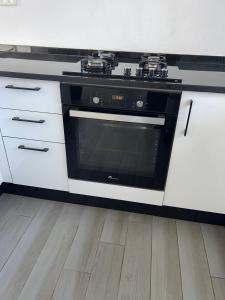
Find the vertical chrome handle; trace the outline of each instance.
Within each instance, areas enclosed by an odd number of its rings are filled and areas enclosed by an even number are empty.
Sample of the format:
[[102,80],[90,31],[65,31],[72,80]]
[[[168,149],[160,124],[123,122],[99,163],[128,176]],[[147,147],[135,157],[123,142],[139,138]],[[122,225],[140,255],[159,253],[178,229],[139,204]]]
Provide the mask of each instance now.
[[191,113],[193,104],[193,100],[190,100],[190,104],[189,111],[187,119],[186,126],[184,132],[184,136],[188,135],[187,134],[189,124],[190,118]]

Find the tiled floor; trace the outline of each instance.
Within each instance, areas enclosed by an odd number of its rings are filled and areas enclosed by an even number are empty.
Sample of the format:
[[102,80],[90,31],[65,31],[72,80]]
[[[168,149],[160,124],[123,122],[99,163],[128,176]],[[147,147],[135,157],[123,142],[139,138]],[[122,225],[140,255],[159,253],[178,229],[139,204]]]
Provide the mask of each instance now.
[[223,227],[149,216],[77,205],[4,194],[0,199],[0,300],[139,300],[225,300],[225,228]]

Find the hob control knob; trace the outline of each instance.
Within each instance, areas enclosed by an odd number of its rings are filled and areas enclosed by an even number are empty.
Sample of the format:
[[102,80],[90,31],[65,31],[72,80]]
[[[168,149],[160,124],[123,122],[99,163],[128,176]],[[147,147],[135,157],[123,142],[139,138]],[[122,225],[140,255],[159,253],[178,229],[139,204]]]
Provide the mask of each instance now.
[[144,68],[138,67],[136,70],[136,76],[139,77],[143,77],[144,74],[143,69]]
[[99,104],[100,100],[100,98],[96,96],[95,97],[94,96],[92,100],[94,104]]
[[131,68],[127,67],[125,67],[124,70],[124,76],[126,77],[130,77],[131,75]]
[[143,108],[144,104],[142,100],[138,100],[136,103],[137,107],[139,108]]

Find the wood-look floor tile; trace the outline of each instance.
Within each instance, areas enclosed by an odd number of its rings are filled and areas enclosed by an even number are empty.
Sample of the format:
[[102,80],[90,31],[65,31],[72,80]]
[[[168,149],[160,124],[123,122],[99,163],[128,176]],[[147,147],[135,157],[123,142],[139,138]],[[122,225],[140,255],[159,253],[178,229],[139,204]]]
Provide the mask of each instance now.
[[2,194],[0,198],[0,231],[2,227],[6,223],[10,216],[11,216],[15,213],[17,209],[20,204],[16,201],[15,201],[14,197],[9,197],[8,194]]
[[16,247],[13,252],[9,259],[0,273],[0,300],[17,300],[41,252],[47,240],[52,229],[55,224],[60,212],[63,205],[62,203],[49,201],[45,201],[42,205],[39,211],[36,216],[33,220]]
[[86,273],[77,272],[73,270],[65,270],[65,268],[62,272],[61,276],[53,295],[52,300],[85,300],[85,297],[88,284],[89,280],[90,274]]
[[213,225],[205,224],[201,224],[205,246],[209,264],[211,276],[223,278],[225,278],[225,227]]
[[92,269],[93,264],[97,251],[98,245],[101,235],[104,222],[105,214],[105,210],[100,208],[86,207],[84,212],[81,218],[80,224],[75,238],[73,243],[67,260],[65,265],[65,269],[72,269],[76,271],[85,272],[90,273]]
[[13,212],[17,215],[20,215],[33,218],[37,213],[42,204],[45,200],[37,198],[28,197],[10,194],[4,194],[4,200],[12,202],[14,202],[16,206],[16,210]]
[[0,234],[0,270],[1,270],[19,241],[27,228],[31,222],[31,218],[26,217],[22,216],[17,216],[13,216],[12,215],[1,229]]
[[16,214],[25,216],[29,217],[34,218],[37,213],[39,210],[42,204],[45,200],[42,199],[29,197],[19,196],[12,195],[13,197],[17,197],[14,199],[19,202],[20,202],[20,204],[17,209]]
[[58,280],[73,240],[76,233],[83,207],[70,204],[64,204],[63,208],[49,237],[33,269],[18,299],[21,300],[50,300]]
[[119,245],[100,243],[91,275],[89,283],[85,300],[106,300],[104,299],[111,300],[117,300],[120,278],[122,264],[123,258],[124,247]]
[[125,244],[127,231],[128,222],[128,214],[125,212],[111,210],[107,210],[106,217],[101,237],[101,241],[111,243],[123,245]]
[[147,223],[151,223],[152,221],[152,216],[150,215],[145,214],[133,213],[129,213],[128,217],[128,221],[132,222]]
[[182,221],[177,221],[178,239],[180,259],[181,272],[182,282],[183,296],[183,300],[214,300],[213,290],[209,270],[201,229],[200,224],[192,222]]
[[126,240],[124,259],[122,269],[120,285],[118,300],[150,300],[150,284],[151,262],[151,223],[147,223],[129,222],[128,226],[127,241]]
[[212,278],[213,285],[215,296],[215,300],[224,300],[225,298],[225,279],[217,278]]
[[157,217],[153,217],[152,232],[152,258],[151,281],[151,300],[182,300],[182,292],[180,271],[179,256],[177,237],[176,221],[171,219],[161,218]]

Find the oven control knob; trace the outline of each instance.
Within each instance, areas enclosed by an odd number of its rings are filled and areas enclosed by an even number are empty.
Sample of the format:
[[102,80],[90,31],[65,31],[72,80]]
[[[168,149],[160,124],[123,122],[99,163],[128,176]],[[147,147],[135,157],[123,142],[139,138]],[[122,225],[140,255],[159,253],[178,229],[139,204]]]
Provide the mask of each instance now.
[[99,104],[100,100],[100,98],[96,96],[95,97],[94,96],[92,100],[94,104]]
[[142,100],[138,100],[136,103],[137,107],[139,108],[143,108],[144,104]]

